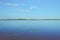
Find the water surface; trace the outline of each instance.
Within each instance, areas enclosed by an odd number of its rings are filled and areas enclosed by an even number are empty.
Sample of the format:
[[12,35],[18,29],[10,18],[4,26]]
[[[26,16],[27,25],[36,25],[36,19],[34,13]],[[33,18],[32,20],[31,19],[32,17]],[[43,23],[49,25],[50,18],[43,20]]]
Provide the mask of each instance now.
[[0,40],[60,40],[60,20],[0,20]]

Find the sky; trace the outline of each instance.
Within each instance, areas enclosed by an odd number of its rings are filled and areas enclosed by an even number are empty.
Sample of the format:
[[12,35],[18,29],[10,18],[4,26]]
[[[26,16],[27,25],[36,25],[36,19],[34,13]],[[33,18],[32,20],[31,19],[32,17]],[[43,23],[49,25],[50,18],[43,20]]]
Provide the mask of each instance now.
[[60,18],[60,0],[0,0],[0,18]]

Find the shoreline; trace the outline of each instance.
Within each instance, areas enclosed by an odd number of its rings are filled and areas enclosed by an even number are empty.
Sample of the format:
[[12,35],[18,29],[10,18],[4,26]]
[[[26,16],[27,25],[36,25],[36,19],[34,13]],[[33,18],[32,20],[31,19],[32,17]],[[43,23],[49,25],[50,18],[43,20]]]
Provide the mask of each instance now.
[[60,19],[0,19],[1,20],[60,20]]

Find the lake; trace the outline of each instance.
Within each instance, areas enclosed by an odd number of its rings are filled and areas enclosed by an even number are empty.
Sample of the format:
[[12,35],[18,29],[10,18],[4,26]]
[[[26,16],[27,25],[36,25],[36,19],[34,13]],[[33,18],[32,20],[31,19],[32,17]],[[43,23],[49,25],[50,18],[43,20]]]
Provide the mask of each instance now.
[[60,40],[60,20],[0,20],[0,40]]

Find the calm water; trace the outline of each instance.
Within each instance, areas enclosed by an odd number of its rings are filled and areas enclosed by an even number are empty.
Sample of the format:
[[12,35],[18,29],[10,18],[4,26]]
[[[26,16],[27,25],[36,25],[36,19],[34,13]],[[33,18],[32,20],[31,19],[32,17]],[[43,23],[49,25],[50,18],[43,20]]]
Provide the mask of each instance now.
[[60,40],[60,20],[0,20],[0,40]]

